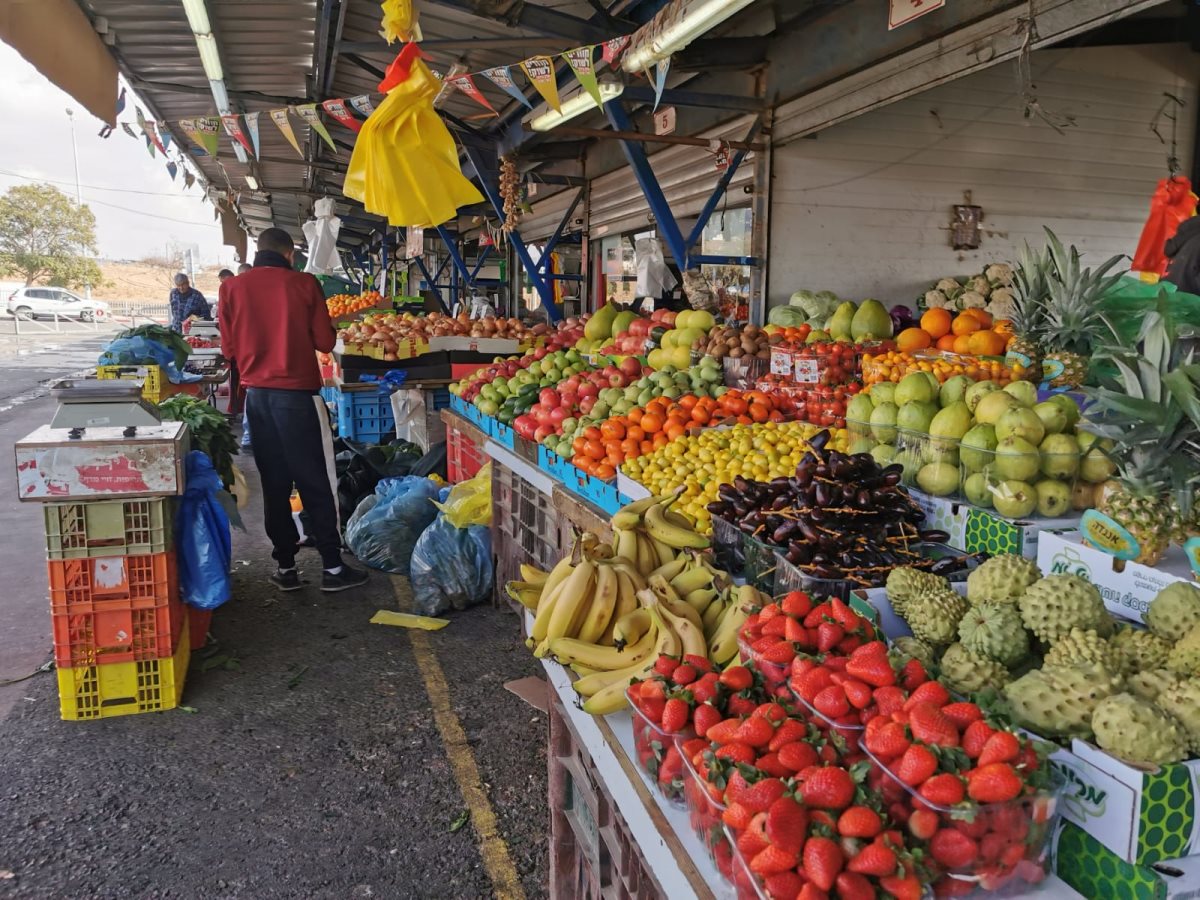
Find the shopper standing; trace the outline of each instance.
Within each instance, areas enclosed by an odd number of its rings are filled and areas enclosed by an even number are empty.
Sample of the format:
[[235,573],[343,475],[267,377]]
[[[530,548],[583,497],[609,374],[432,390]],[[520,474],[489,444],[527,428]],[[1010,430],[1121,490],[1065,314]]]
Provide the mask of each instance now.
[[311,522],[311,538],[323,561],[322,591],[333,592],[363,585],[368,574],[344,563],[341,556],[332,438],[320,391],[321,382],[316,353],[333,351],[336,336],[321,287],[313,276],[292,270],[295,249],[291,237],[281,229],[268,228],[259,235],[253,269],[228,281],[220,288],[220,324],[223,353],[237,365],[246,389],[246,411],[253,438],[253,454],[262,484],[266,533],[272,542],[277,571],[270,576],[272,583],[286,592],[303,587],[295,567],[299,536],[291,513],[290,496],[294,484]]
[[170,314],[171,316],[170,327],[173,331],[181,332],[183,323],[193,315],[206,319],[211,318],[211,311],[208,303],[201,292],[191,286],[187,275],[179,272],[174,278],[175,287],[169,295]]

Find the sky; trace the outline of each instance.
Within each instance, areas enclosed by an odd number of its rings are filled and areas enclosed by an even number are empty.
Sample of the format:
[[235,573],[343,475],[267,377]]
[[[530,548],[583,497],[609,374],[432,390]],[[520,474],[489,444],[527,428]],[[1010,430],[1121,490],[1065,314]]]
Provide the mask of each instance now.
[[[202,265],[234,263],[234,251],[221,243],[221,231],[210,204],[204,201],[198,184],[184,191],[182,171],[173,182],[159,153],[152,161],[141,138],[133,140],[118,127],[107,140],[97,136],[103,124],[50,82],[8,45],[0,43],[0,71],[5,72],[5,90],[0,91],[0,117],[7,139],[0,142],[0,192],[18,184],[47,181],[74,197],[75,183],[70,122],[64,110],[73,108],[82,198],[97,217],[97,241],[101,258],[133,261],[164,253],[167,244],[198,245]],[[135,122],[133,104],[128,102],[120,120]]]

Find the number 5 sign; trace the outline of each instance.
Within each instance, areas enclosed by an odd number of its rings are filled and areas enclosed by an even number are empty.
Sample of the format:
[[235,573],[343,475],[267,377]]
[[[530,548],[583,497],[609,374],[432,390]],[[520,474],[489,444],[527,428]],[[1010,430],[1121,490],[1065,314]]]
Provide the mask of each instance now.
[[919,17],[940,8],[945,5],[945,0],[889,0],[889,30],[905,25]]

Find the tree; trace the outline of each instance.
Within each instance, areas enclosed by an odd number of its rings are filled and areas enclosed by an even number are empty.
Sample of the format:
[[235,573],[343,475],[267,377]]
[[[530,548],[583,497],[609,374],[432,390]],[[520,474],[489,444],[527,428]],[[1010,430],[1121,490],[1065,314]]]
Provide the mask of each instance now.
[[0,198],[0,274],[21,276],[27,285],[43,280],[58,286],[74,287],[89,283],[98,285],[103,277],[92,255],[96,253],[95,216],[86,205],[76,206],[65,193],[48,184],[14,186]]

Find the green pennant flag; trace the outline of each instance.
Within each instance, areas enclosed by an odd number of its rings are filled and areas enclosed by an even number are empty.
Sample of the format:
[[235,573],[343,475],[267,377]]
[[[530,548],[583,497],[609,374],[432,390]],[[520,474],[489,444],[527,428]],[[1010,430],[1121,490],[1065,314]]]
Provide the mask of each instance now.
[[564,52],[562,56],[572,70],[580,84],[594,100],[598,107],[602,106],[602,99],[599,90],[595,70],[593,56],[595,45],[577,48]]
[[293,107],[294,111],[315,131],[336,154],[337,148],[328,132],[321,121],[314,102],[301,106]]
[[216,117],[204,117],[195,119],[197,140],[209,156],[216,158],[218,154],[218,142],[220,127],[220,119]]

